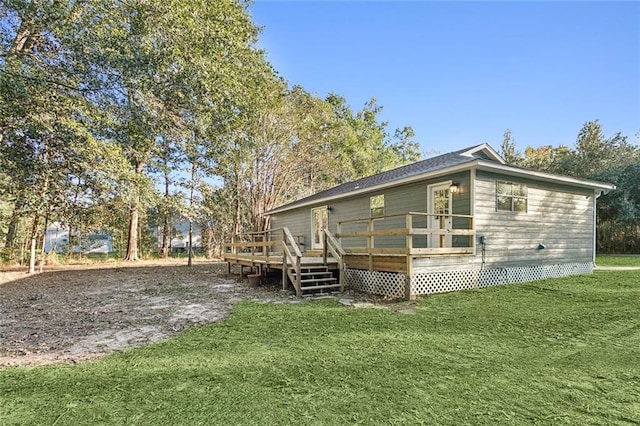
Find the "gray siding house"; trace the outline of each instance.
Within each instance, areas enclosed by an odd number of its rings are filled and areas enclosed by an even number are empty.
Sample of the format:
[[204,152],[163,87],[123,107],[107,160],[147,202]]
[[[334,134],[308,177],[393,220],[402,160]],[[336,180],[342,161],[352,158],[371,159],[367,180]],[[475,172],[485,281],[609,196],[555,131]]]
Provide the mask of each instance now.
[[[259,238],[262,258],[256,260],[270,265],[269,259],[278,259],[283,272],[283,282],[289,277],[298,291],[301,285],[298,277],[305,274],[300,264],[306,258],[322,257],[329,269],[340,269],[339,284],[360,290],[390,297],[412,298],[419,295],[535,280],[577,274],[591,273],[595,262],[595,209],[597,196],[615,188],[611,184],[546,173],[510,166],[487,143],[432,158],[342,185],[269,211],[271,229],[275,231]],[[294,256],[282,255],[297,249],[302,258],[295,267]]]

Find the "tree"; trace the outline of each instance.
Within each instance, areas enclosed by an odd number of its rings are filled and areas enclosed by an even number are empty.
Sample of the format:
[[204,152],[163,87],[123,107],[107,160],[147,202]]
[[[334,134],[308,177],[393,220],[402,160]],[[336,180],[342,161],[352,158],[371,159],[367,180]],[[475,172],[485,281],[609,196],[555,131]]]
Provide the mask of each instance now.
[[516,166],[521,165],[523,161],[522,154],[516,149],[516,145],[510,129],[506,129],[503,135],[503,140],[501,144],[500,151],[507,164]]
[[243,3],[228,0],[215,2],[175,0],[163,2],[150,2],[143,0],[123,0],[121,24],[105,38],[103,45],[105,54],[102,66],[111,77],[112,91],[104,98],[117,125],[111,136],[120,143],[130,162],[132,174],[138,177],[131,182],[130,201],[129,239],[126,260],[137,260],[137,231],[140,211],[144,207],[143,196],[150,188],[143,177],[161,138],[159,129],[171,127],[181,128],[196,114],[205,114],[219,119],[232,114],[243,101],[247,81],[255,77],[252,72],[264,62],[263,54],[254,48],[258,30],[250,20]]
[[383,109],[374,98],[367,102],[361,110],[354,115],[344,98],[335,94],[330,94],[326,100],[332,107],[337,124],[339,137],[334,138],[331,149],[337,157],[341,170],[336,183],[344,183],[361,177],[368,176],[419,160],[420,156],[419,145],[413,140],[414,132],[409,126],[396,130],[393,137],[386,131],[388,123],[379,121],[379,115]]
[[626,137],[619,133],[607,138],[598,119],[585,123],[579,132],[573,149],[563,145],[556,147],[548,145],[535,148],[527,147],[523,157],[516,151],[509,131],[505,133],[502,150],[509,163],[543,171],[614,183],[617,188],[597,199],[597,247],[600,252],[640,252],[640,195],[638,191],[640,179],[640,146],[629,143]]
[[90,95],[96,88],[97,79],[88,63],[89,55],[83,54],[88,40],[79,40],[77,31],[89,16],[94,18],[99,7],[88,1],[65,2],[61,1],[43,2],[17,1],[3,2],[2,37],[0,44],[3,49],[0,65],[0,163],[11,179],[0,191],[15,204],[7,239],[10,246],[15,236],[15,222],[21,216],[30,216],[30,273],[35,271],[36,247],[42,224],[41,220],[58,211],[63,211],[68,201],[65,196],[76,185],[76,192],[81,191],[83,197],[96,192],[100,189],[95,178],[117,151],[105,150],[105,144],[95,138],[90,129],[93,119],[98,113],[89,100]]

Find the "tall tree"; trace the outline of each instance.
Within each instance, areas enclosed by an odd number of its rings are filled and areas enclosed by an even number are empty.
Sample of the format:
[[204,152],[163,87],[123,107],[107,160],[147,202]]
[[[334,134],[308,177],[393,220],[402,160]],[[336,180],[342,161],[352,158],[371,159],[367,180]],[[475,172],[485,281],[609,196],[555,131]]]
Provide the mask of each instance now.
[[111,157],[110,150],[105,150],[105,145],[96,139],[90,130],[92,120],[98,112],[89,101],[90,94],[96,90],[97,81],[84,50],[90,42],[85,40],[80,41],[76,30],[84,26],[89,17],[95,18],[98,8],[95,3],[86,1],[66,2],[62,1],[34,2],[17,0],[4,2],[2,6],[1,38],[0,45],[3,49],[0,67],[0,164],[11,177],[9,184],[0,189],[8,198],[14,200],[14,218],[20,215],[29,215],[31,219],[30,233],[30,272],[35,271],[36,240],[41,233],[42,219],[66,204],[65,193],[74,185],[82,186],[83,196],[98,189],[92,176],[99,175],[106,157]]
[[597,207],[597,247],[599,251],[610,252],[638,252],[640,248],[640,195],[638,191],[640,176],[640,146],[628,142],[627,137],[617,133],[607,138],[598,119],[585,123],[579,132],[573,148],[562,145],[555,147],[548,145],[535,148],[527,147],[523,157],[514,149],[510,142],[503,142],[503,153],[511,152],[510,163],[524,166],[533,169],[614,183],[617,189],[598,198]]
[[514,165],[521,165],[522,161],[522,157],[521,153],[517,150],[515,141],[512,134],[511,129],[506,129],[503,135],[503,140],[500,149],[502,156],[505,160],[507,164]]
[[112,136],[122,144],[129,158],[133,174],[140,177],[134,180],[130,199],[129,242],[125,260],[137,260],[137,233],[139,212],[144,206],[142,194],[150,189],[142,178],[158,144],[161,127],[182,126],[185,118],[204,113],[218,117],[232,114],[245,95],[245,81],[252,79],[257,64],[265,63],[262,54],[254,46],[258,32],[246,12],[246,4],[230,0],[213,2],[201,1],[171,0],[164,2],[149,2],[145,0],[124,0],[122,22],[114,36],[110,33],[105,43],[105,68],[109,70],[114,88],[108,101],[118,126]]

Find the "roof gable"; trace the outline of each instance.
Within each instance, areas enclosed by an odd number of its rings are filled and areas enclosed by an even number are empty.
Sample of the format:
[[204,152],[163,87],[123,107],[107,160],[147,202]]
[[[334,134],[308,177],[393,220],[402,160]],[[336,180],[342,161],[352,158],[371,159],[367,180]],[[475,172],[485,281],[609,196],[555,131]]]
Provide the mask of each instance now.
[[471,148],[465,151],[460,154],[464,156],[469,156],[474,158],[495,161],[501,164],[506,164],[505,159],[496,152],[492,147],[485,143]]

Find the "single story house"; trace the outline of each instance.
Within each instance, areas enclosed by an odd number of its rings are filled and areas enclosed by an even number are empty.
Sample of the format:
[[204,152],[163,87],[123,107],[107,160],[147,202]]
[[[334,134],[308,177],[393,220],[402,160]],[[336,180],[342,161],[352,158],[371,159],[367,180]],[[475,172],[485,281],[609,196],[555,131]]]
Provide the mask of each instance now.
[[[188,252],[189,244],[189,221],[182,216],[172,217],[169,232],[169,241],[168,241],[170,252]],[[198,223],[194,222],[192,224],[192,247],[194,251],[198,251],[202,249],[202,228]],[[162,248],[162,235],[163,229],[162,224],[154,226],[154,230],[153,228],[157,248],[159,252]]]
[[[612,184],[547,173],[508,165],[491,146],[480,144],[341,185],[269,211],[270,230],[247,241],[230,244],[227,262],[282,269],[284,285],[291,281],[299,295],[317,288],[322,291],[343,286],[395,298],[412,298],[421,295],[502,284],[524,282],[569,275],[592,273],[595,261],[596,199],[603,193],[615,189]],[[328,275],[314,275],[314,269],[304,267],[306,262],[326,265],[322,272],[337,270],[332,281]]]
[[67,253],[69,250],[69,244],[71,244],[71,252],[76,253],[88,254],[95,253],[109,253],[113,251],[113,237],[105,230],[98,232],[94,232],[89,234],[73,233],[70,242],[69,227],[58,222],[54,222],[47,227],[45,237],[45,254],[53,251],[60,253]]

